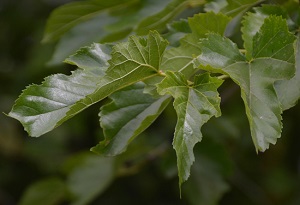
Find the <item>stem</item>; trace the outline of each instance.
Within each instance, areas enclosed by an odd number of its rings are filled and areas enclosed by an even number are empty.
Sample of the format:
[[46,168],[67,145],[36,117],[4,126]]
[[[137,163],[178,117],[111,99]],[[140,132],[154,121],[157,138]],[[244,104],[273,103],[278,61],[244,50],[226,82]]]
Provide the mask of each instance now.
[[216,78],[224,80],[225,79],[229,78],[229,76],[227,75],[223,75],[219,76]]
[[246,53],[246,50],[244,49],[239,49],[240,52],[244,54]]
[[159,70],[158,73],[159,76],[166,77],[166,75],[163,71]]

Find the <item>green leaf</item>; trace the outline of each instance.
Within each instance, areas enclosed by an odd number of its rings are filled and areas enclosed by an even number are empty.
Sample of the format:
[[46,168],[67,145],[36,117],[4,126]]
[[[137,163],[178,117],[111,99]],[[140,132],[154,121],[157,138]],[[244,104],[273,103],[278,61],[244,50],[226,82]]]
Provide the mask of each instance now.
[[205,5],[205,10],[208,11],[213,11],[216,13],[220,12],[232,17],[238,16],[239,15],[245,12],[255,5],[260,3],[264,1],[262,0],[238,0],[240,1],[232,0],[215,0],[210,2]]
[[248,12],[245,16],[243,22],[242,21],[243,26],[241,29],[242,33],[242,37],[244,42],[244,47],[246,50],[246,56],[249,61],[252,57],[253,38],[257,33],[263,24],[265,19],[266,18],[271,15],[283,16],[283,17],[287,18],[287,14],[285,10],[281,7],[274,5],[263,5],[262,7],[258,7],[254,8],[255,13],[252,13]]
[[300,45],[299,36],[295,44],[295,49],[296,67],[296,71],[295,76],[291,79],[290,80],[278,81],[275,83],[275,88],[280,102],[283,110],[286,110],[296,105],[300,97]]
[[[142,20],[137,27],[135,31],[139,35],[143,35],[147,34],[149,30],[154,30],[163,31],[163,29],[166,29],[166,24],[176,16],[186,9],[187,7],[191,6],[195,6],[191,0],[174,0],[170,3],[161,11]],[[204,4],[204,1],[199,1],[198,5]]]
[[91,0],[85,1],[73,2],[59,7],[52,12],[48,20],[45,31],[43,42],[47,42],[54,41],[58,39],[65,33],[69,30],[76,25],[93,17],[101,12],[106,12],[114,8],[125,7],[129,5],[134,1],[130,1],[120,0],[108,1]]
[[171,47],[177,47],[180,45],[179,40],[185,36],[186,34],[191,33],[191,30],[188,23],[187,19],[181,19],[178,21],[174,21],[166,26],[168,31],[164,36],[169,42]]
[[22,205],[29,205],[38,204],[53,205],[60,204],[65,198],[67,193],[66,190],[66,185],[60,179],[56,178],[47,178],[49,179],[44,179],[33,184],[31,186],[27,188],[23,195],[19,204]]
[[102,107],[99,115],[100,117],[101,126],[104,131],[105,139],[96,146],[90,149],[95,152],[107,156],[113,156],[125,151],[129,143],[138,135],[151,125],[154,121],[157,118],[170,102],[170,97],[166,96],[158,98],[153,98],[151,95],[143,93],[144,87],[144,83],[139,83],[121,90],[111,95],[112,102]]
[[281,17],[271,16],[265,19],[264,23],[261,28],[259,33],[256,34],[253,38],[253,47],[252,56],[253,58],[268,57],[284,61],[291,63],[295,63],[293,44],[296,38],[293,34],[288,32],[287,21],[281,18]]
[[229,16],[237,16],[240,14],[245,12],[255,5],[256,5],[264,1],[265,0],[242,0],[238,1],[234,0],[227,0],[227,6],[222,9],[221,12]]
[[189,25],[193,33],[187,35],[180,40],[180,46],[176,48],[169,49],[166,53],[163,60],[162,69],[165,70],[179,71],[183,73],[188,76],[195,72],[193,64],[195,58],[201,53],[201,49],[199,45],[199,39],[205,37],[207,33],[214,32],[223,35],[230,18],[222,14],[217,14],[211,12],[203,14],[197,14],[193,17],[188,19]]
[[[95,42],[99,43],[102,39],[107,33],[105,26],[110,23],[114,23],[114,18],[110,16],[109,17],[106,13],[102,13],[98,15],[73,27],[66,33],[63,36],[59,37],[59,40],[55,46],[55,49],[50,60],[49,60],[48,64],[53,65],[61,64],[67,57],[74,53],[80,48],[91,44]],[[89,32],[92,30],[94,32]]]
[[[76,52],[79,48],[90,44],[94,42],[103,43],[119,41],[128,36],[137,26],[143,19],[150,15],[154,15],[156,13],[161,11],[171,0],[159,1],[161,0],[131,0],[109,8],[110,9],[99,10],[99,12],[88,14],[83,13],[81,17],[79,12],[77,17],[73,14],[68,15],[81,20],[76,22],[76,24],[71,24],[69,29],[62,36],[58,36],[59,41],[56,46],[54,53],[49,63],[52,65],[59,64],[68,56]],[[55,10],[50,18],[57,18],[57,21],[53,22],[49,21],[49,27],[51,23],[59,25],[60,21],[64,23],[65,18],[55,17],[56,15]],[[84,5],[89,3],[84,2],[80,2],[76,2],[80,5],[80,3],[84,4]]]
[[[53,129],[60,124],[58,122],[71,116],[67,115],[68,111],[73,107],[76,106],[76,102],[86,97],[97,89],[98,80],[103,77],[108,66],[107,61],[110,57],[110,53],[104,53],[110,51],[110,48],[99,44],[95,44],[88,48],[84,48],[79,51],[73,56],[66,61],[73,64],[77,64],[86,69],[79,69],[75,71],[69,76],[58,74],[47,77],[41,85],[31,85],[25,89],[14,105],[9,115],[10,116],[20,121],[23,125],[26,131],[32,136],[37,137]],[[87,66],[83,66],[79,60],[79,58],[86,60]],[[88,58],[88,56],[95,56],[92,58]],[[99,64],[95,63],[95,58]],[[89,67],[91,65],[94,67]]]
[[110,45],[103,45],[94,43],[89,47],[84,47],[79,50],[73,55],[69,56],[64,62],[72,65],[76,65],[76,66],[85,70],[94,71],[98,70],[100,71],[102,76],[105,74],[104,70],[98,69],[101,68],[105,68],[109,67],[109,65],[108,61],[111,57],[110,53],[112,49]]
[[190,168],[195,158],[194,159],[193,149],[194,145],[202,139],[201,128],[212,116],[220,117],[221,113],[219,106],[220,100],[218,95],[217,88],[222,84],[222,80],[218,79],[214,77],[210,77],[208,73],[196,76],[192,85],[188,82],[184,75],[178,72],[167,72],[166,77],[162,82],[157,85],[158,91],[161,95],[170,94],[175,98],[174,105],[177,115],[177,122],[173,144],[175,150],[177,155],[177,161],[179,180],[179,186],[188,179],[190,172]]
[[278,137],[280,137],[282,128],[281,117],[282,109],[274,88],[274,82],[278,80],[288,79],[292,77],[294,73],[294,54],[293,43],[295,39],[294,35],[288,32],[286,21],[279,17],[271,16],[266,18],[260,30],[253,38],[253,50],[252,55],[254,59],[248,62],[245,58],[239,51],[236,45],[228,39],[222,37],[216,34],[210,34],[207,39],[202,40],[201,44],[203,53],[198,58],[202,68],[214,72],[229,75],[241,88],[241,94],[246,108],[246,112],[250,125],[251,134],[256,150],[264,151],[268,148],[270,143],[275,144]]
[[255,36],[263,24],[264,23],[264,19],[268,16],[259,14],[251,13],[247,13],[247,15],[245,15],[243,22],[243,27],[241,28],[243,41],[244,41],[244,47],[246,50],[246,56],[248,60],[251,60],[252,56],[253,41],[253,37]]
[[[19,120],[23,125],[28,133],[32,136],[39,136],[51,130],[91,105],[103,99],[114,92],[127,86],[151,77],[158,75],[162,56],[167,44],[156,32],[150,32],[147,39],[135,37],[135,36],[130,37],[129,42],[117,44],[113,49],[112,54],[112,58],[109,62],[110,66],[103,77],[103,73],[107,67],[100,67],[107,64],[104,62],[100,64],[98,70],[76,70],[71,76],[67,76],[59,74],[47,77],[41,86],[35,85],[29,86],[20,96],[9,115],[10,116]],[[108,54],[105,56],[100,48],[99,58],[105,61]],[[95,63],[89,61],[89,65]],[[104,59],[100,56],[104,55]],[[74,64],[79,63],[74,61]]]
[[240,23],[243,16],[245,12],[249,10],[254,6],[263,2],[265,0],[242,0],[238,1],[234,0],[216,0],[209,3],[208,4],[205,9],[207,11],[213,11],[217,13],[220,12],[224,14],[233,18],[229,24],[226,30],[226,36],[235,36],[235,35],[240,28]]
[[72,205],[83,205],[88,204],[106,189],[114,179],[115,172],[114,171],[114,158],[101,158],[101,157],[89,154],[86,154],[78,159],[75,166],[71,171],[68,176],[67,181],[67,186],[70,193],[72,197]]

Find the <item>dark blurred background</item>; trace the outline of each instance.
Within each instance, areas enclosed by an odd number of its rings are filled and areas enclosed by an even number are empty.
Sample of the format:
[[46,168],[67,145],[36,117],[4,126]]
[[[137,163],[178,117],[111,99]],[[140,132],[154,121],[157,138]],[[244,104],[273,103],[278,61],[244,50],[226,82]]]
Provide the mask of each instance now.
[[[129,151],[118,158],[125,170],[124,176],[120,174],[112,180],[109,186],[88,204],[205,204],[205,197],[209,201],[216,201],[220,198],[220,204],[271,204],[278,204],[296,205],[300,204],[300,136],[299,132],[300,118],[300,106],[298,105],[282,114],[284,127],[282,137],[277,143],[264,153],[256,154],[250,135],[248,123],[245,114],[239,91],[233,83],[228,81],[221,88],[223,117],[211,121],[203,127],[204,140],[195,147],[196,159],[190,180],[182,186],[182,199],[179,198],[178,180],[176,174],[176,165],[175,152],[171,146],[176,117],[174,111],[171,107],[143,134],[129,147]],[[39,84],[43,78],[51,74],[58,73],[69,74],[73,67],[61,63],[54,65],[49,63],[55,48],[55,44],[40,44],[47,18],[52,10],[69,1],[57,0],[0,0],[0,158],[0,205],[12,205],[19,204],[24,194],[32,184],[49,177],[57,177],[63,180],[68,178],[68,165],[70,160],[79,153],[86,152],[103,137],[98,120],[99,105],[93,106],[73,119],[51,132],[39,138],[30,138],[17,121],[6,116],[17,98],[26,86],[33,83]],[[71,198],[67,195],[52,204],[68,204]],[[91,153],[86,155],[95,156]]]

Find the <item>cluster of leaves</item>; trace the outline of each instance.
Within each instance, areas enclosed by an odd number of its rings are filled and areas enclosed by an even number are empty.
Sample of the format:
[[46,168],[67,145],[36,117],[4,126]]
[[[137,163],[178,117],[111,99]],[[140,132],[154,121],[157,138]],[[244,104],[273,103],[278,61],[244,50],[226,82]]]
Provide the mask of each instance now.
[[[191,167],[195,159],[193,149],[196,143],[202,140],[201,128],[211,117],[221,117],[219,89],[225,79],[231,79],[240,87],[241,93],[249,123],[252,139],[257,151],[264,151],[281,136],[282,126],[282,112],[294,106],[300,97],[300,58],[299,54],[300,43],[296,35],[299,24],[299,11],[292,0],[284,5],[261,4],[261,1],[248,0],[240,1],[211,1],[205,4],[188,0],[175,0],[162,7],[160,1],[98,1],[92,0],[68,4],[54,11],[48,22],[44,41],[59,39],[64,33],[73,29],[71,33],[89,21],[96,22],[92,17],[107,18],[100,29],[107,29],[100,38],[100,42],[110,42],[119,40],[133,32],[137,34],[130,36],[126,42],[111,44],[95,43],[88,47],[83,47],[74,54],[68,57],[65,62],[79,67],[69,75],[57,74],[47,77],[41,85],[31,85],[25,89],[16,102],[9,115],[22,123],[25,129],[31,136],[38,137],[50,131],[75,115],[92,105],[108,97],[112,101],[102,107],[99,116],[105,139],[90,150],[104,156],[114,156],[124,152],[131,141],[151,125],[165,109],[172,100],[177,116],[173,145],[177,156],[179,186],[189,178]],[[159,33],[165,31],[168,23],[177,15],[190,6],[201,7],[206,11],[168,25],[168,31],[163,38]],[[231,33],[240,28],[243,44],[234,42],[230,38]],[[145,16],[143,9],[150,6],[161,7],[160,12]],[[117,14],[121,10],[127,10],[123,15]]]

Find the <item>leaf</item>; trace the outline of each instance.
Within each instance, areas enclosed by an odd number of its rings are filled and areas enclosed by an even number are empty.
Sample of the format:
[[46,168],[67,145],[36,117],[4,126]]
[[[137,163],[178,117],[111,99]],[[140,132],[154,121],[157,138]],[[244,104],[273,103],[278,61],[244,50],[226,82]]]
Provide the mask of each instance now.
[[299,35],[298,38],[295,44],[295,49],[296,67],[296,71],[295,75],[292,79],[288,80],[278,81],[275,83],[275,87],[277,94],[279,100],[281,104],[283,110],[286,110],[296,105],[300,97],[300,46]]
[[222,9],[221,12],[229,16],[237,16],[240,14],[245,12],[255,5],[256,5],[263,2],[263,0],[242,0],[238,1],[234,0],[227,0],[227,6]]
[[242,0],[238,1],[234,0],[216,0],[209,3],[208,4],[205,9],[207,11],[213,11],[217,13],[220,12],[228,16],[232,17],[232,19],[229,24],[226,30],[226,36],[234,36],[237,31],[240,30],[240,23],[243,16],[245,12],[249,10],[254,6],[263,2],[265,0]]
[[[174,0],[166,6],[163,10],[153,15],[149,16],[141,21],[135,30],[138,35],[143,35],[147,34],[149,30],[155,30],[162,31],[166,28],[166,24],[171,20],[177,15],[186,9],[187,7],[192,6],[192,1],[188,0]],[[204,1],[198,1],[200,2],[196,4],[204,4]]]
[[170,101],[170,96],[165,96],[158,98],[153,98],[151,95],[143,93],[144,87],[144,83],[139,83],[121,90],[111,95],[112,102],[102,107],[99,115],[101,126],[104,131],[105,139],[96,146],[91,149],[94,152],[108,156],[114,156],[125,151],[129,143],[137,136],[150,126],[166,107]]
[[[134,0],[128,1],[118,0],[118,2],[124,2],[110,7],[106,9],[101,9],[93,13],[87,13],[74,12],[77,15],[70,14],[68,10],[63,11],[64,15],[58,14],[55,9],[50,18],[57,19],[57,21],[48,21],[47,28],[54,24],[53,26],[58,25],[64,26],[66,18],[70,17],[72,22],[72,17],[75,18],[75,23],[66,24],[71,27],[62,35],[57,35],[58,42],[52,57],[48,64],[52,65],[59,64],[68,56],[76,52],[79,48],[90,44],[94,42],[102,43],[115,42],[123,39],[133,32],[141,21],[147,17],[155,14],[161,12],[171,0],[159,1],[161,0]],[[79,8],[81,4],[85,5],[90,3],[81,1],[77,2]],[[113,2],[107,3],[111,5],[115,5]],[[45,33],[47,36],[47,29]],[[145,35],[149,32],[147,31]]]
[[217,88],[222,84],[222,80],[212,77],[207,73],[201,75],[197,75],[194,80],[194,84],[190,85],[184,75],[178,72],[167,72],[166,77],[162,82],[157,85],[158,91],[160,95],[170,94],[175,98],[174,105],[177,115],[177,121],[173,145],[177,155],[177,161],[179,180],[179,186],[188,179],[190,172],[190,168],[195,158],[193,152],[194,145],[202,139],[201,128],[212,116],[220,117],[221,113],[219,106],[220,100],[218,95]]
[[76,66],[85,70],[95,71],[97,70],[102,71],[101,75],[105,75],[105,70],[101,70],[98,68],[105,68],[109,67],[108,61],[111,57],[110,53],[111,51],[111,46],[107,45],[103,45],[94,43],[92,46],[88,47],[84,47],[79,50],[73,55],[69,56],[64,62],[72,65],[76,65]]
[[[133,36],[129,39],[129,42],[117,44],[113,49],[112,58],[109,62],[110,66],[104,76],[102,75],[107,67],[100,67],[107,63],[100,64],[99,70],[92,71],[88,70],[77,70],[70,76],[59,74],[47,77],[41,86],[35,85],[29,86],[20,96],[9,115],[10,116],[19,120],[23,125],[28,133],[32,136],[39,136],[51,130],[91,105],[103,99],[114,92],[127,86],[151,77],[158,75],[162,55],[168,43],[155,32],[150,32],[147,39],[140,38]],[[101,56],[105,55],[103,61],[105,61],[108,54],[104,55],[103,51],[97,54]]]
[[171,47],[177,47],[180,45],[179,40],[185,36],[186,34],[191,33],[191,30],[188,23],[187,19],[181,19],[178,21],[174,21],[166,26],[168,31],[164,36],[169,42]]
[[252,13],[248,12],[245,16],[243,22],[242,21],[243,26],[241,29],[242,33],[242,37],[244,41],[244,47],[247,51],[246,56],[249,61],[252,57],[253,38],[259,30],[263,24],[265,19],[266,18],[271,15],[283,16],[283,17],[287,18],[287,15],[285,11],[281,7],[273,5],[262,5],[262,7],[258,7],[254,8],[255,13]]
[[75,166],[68,175],[67,182],[67,186],[72,197],[72,205],[83,205],[88,204],[106,189],[114,179],[114,158],[103,158],[94,155],[86,154],[77,161]]
[[225,14],[226,15],[233,17],[237,16],[245,12],[255,5],[260,3],[264,1],[262,0],[238,0],[240,1],[232,0],[215,0],[210,2],[205,5],[205,11],[212,11],[216,13],[220,12]]
[[47,178],[49,179],[44,179],[33,184],[28,187],[22,196],[21,200],[19,204],[22,205],[42,204],[49,205],[53,205],[60,204],[64,199],[66,197],[67,191],[65,184],[60,179],[56,178]]
[[282,128],[281,117],[282,109],[274,88],[274,82],[278,80],[288,79],[292,77],[294,73],[294,54],[293,43],[295,39],[294,35],[288,32],[286,21],[279,17],[271,16],[266,18],[260,30],[253,38],[253,45],[252,60],[248,62],[245,58],[239,51],[236,45],[229,40],[216,34],[210,34],[207,39],[202,40],[201,44],[203,53],[198,58],[200,64],[203,69],[218,73],[222,73],[230,76],[241,88],[241,94],[246,108],[246,112],[250,125],[251,134],[256,150],[264,151],[268,148],[270,143],[275,144],[278,137],[280,137]]
[[55,49],[53,53],[51,58],[48,63],[50,65],[54,65],[61,64],[67,57],[76,52],[80,48],[91,44],[95,42],[100,42],[101,40],[107,33],[105,29],[105,25],[109,24],[114,22],[114,18],[110,16],[109,17],[106,13],[102,13],[89,20],[79,24],[74,27],[72,27],[69,31],[59,38],[59,40],[55,46]]
[[[79,65],[83,67],[89,67],[85,70],[79,69],[75,71],[69,76],[58,74],[47,77],[41,85],[31,85],[25,89],[16,102],[9,114],[12,117],[20,121],[23,125],[26,131],[32,136],[37,137],[55,128],[60,120],[68,118],[67,112],[74,106],[76,106],[76,102],[84,98],[96,90],[98,81],[105,73],[108,66],[107,61],[111,54],[104,52],[109,50],[111,48],[95,44],[90,48],[84,48],[68,60],[69,63],[80,64],[80,63],[73,59],[81,56],[90,63],[94,63],[95,68],[94,70],[88,66]],[[98,56],[98,68],[93,59],[86,59],[90,55]]]
[[201,49],[199,45],[199,39],[204,38],[207,33],[212,32],[218,33],[223,35],[226,27],[230,19],[222,14],[217,14],[210,12],[203,14],[197,14],[193,17],[188,19],[189,23],[192,33],[187,35],[183,38],[182,38],[180,42],[180,46],[176,48],[169,49],[164,56],[162,66],[162,70],[166,70],[179,71],[183,73],[188,76],[189,76],[195,72],[193,64],[195,58],[201,53]]
[[53,11],[48,19],[43,39],[42,42],[47,42],[54,41],[58,39],[65,33],[73,27],[78,24],[84,21],[93,17],[101,12],[106,12],[111,9],[118,7],[125,7],[133,1],[118,0],[110,1],[88,0],[90,1],[82,1],[69,3],[57,8]]

